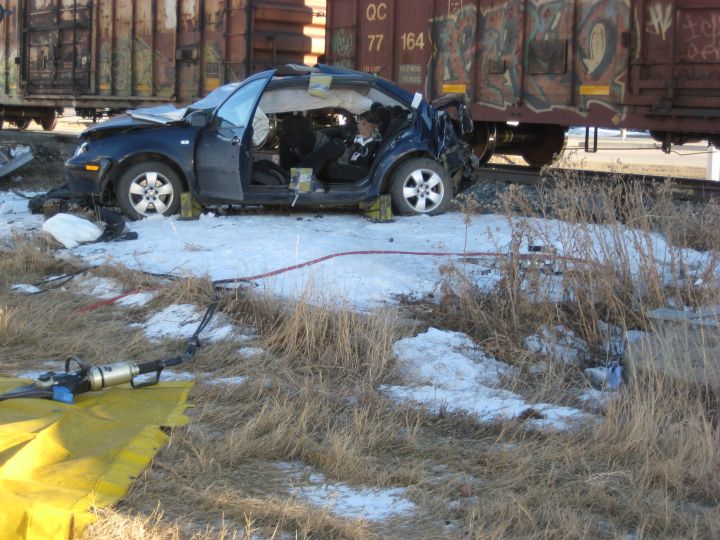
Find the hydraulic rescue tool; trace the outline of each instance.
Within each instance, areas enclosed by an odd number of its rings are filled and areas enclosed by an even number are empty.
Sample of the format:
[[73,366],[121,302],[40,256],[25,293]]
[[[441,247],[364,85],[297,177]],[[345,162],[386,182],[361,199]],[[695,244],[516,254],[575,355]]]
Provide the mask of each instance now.
[[[33,383],[15,389],[0,396],[0,401],[17,398],[39,398],[50,399],[67,403],[72,403],[75,395],[129,383],[134,388],[138,388],[157,384],[160,380],[161,372],[167,367],[178,365],[190,359],[199,345],[199,341],[196,337],[188,343],[186,351],[181,355],[170,359],[156,360],[139,363],[127,361],[93,367],[74,356],[65,360],[65,371],[60,373],[51,371],[41,375]],[[155,373],[155,378],[148,381],[135,382],[137,376]],[[71,370],[72,366],[78,369]]]
[[[160,383],[160,375],[165,368],[178,365],[190,360],[200,346],[199,335],[209,323],[217,309],[218,299],[216,294],[211,303],[206,310],[196,330],[188,340],[185,351],[180,355],[172,358],[155,360],[139,363],[127,361],[98,366],[90,366],[74,355],[65,360],[65,371],[60,373],[50,371],[41,375],[32,383],[12,390],[0,396],[0,401],[21,398],[39,398],[50,399],[72,404],[75,395],[129,383],[135,389]],[[149,381],[135,382],[138,376],[155,373],[155,377]]]

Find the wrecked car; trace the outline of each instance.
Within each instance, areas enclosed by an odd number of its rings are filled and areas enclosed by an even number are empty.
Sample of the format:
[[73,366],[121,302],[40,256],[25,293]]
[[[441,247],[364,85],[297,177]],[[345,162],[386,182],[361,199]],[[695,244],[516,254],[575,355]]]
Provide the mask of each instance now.
[[[241,82],[224,85],[183,110],[170,106],[134,110],[86,129],[73,156],[65,163],[66,179],[72,191],[91,195],[103,204],[116,205],[132,220],[152,215],[169,215],[179,212],[181,192],[189,191],[203,205],[289,205],[312,207],[352,206],[390,193],[395,211],[402,214],[438,214],[445,211],[458,187],[461,177],[469,171],[470,148],[462,139],[473,126],[467,109],[459,99],[446,99],[439,109],[388,81],[369,74],[321,65],[313,67],[292,65],[256,74]],[[310,189],[298,189],[298,169],[311,177]]]

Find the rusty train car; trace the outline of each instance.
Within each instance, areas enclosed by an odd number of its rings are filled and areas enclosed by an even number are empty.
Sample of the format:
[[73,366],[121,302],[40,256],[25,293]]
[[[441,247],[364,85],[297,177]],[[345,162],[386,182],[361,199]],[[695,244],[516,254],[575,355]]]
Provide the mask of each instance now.
[[567,126],[630,128],[648,130],[669,152],[670,146],[704,138],[720,146],[720,3],[716,0],[416,0],[328,0],[326,62],[375,74],[395,81],[408,90],[421,92],[431,99],[453,91],[467,95],[476,126],[473,142],[476,154],[483,162],[495,152],[521,155],[532,165],[548,164],[563,147]]
[[54,128],[57,117],[64,107],[74,107],[79,114],[92,117],[130,108],[168,102],[188,103],[226,82],[241,80],[250,74],[278,64],[312,62],[324,51],[325,2],[314,0],[11,0],[0,3],[0,120],[23,129],[34,119],[48,130]]

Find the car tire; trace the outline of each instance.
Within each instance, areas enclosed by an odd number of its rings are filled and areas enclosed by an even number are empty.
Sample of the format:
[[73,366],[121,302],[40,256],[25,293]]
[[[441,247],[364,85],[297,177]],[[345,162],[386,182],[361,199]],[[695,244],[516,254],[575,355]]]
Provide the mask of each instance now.
[[402,215],[436,215],[444,213],[450,204],[453,194],[453,184],[444,167],[435,160],[427,158],[412,158],[400,166],[394,173],[391,181],[390,192],[396,212]]
[[161,215],[168,216],[177,213],[180,207],[180,198],[183,188],[183,184],[177,173],[168,165],[159,161],[142,161],[131,166],[123,172],[116,184],[115,191],[117,202],[124,214],[134,221],[153,215]]

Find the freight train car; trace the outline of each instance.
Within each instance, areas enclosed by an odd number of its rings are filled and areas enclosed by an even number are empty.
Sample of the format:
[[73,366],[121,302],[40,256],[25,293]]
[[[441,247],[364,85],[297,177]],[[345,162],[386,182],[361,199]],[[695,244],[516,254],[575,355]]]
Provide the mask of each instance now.
[[324,49],[324,0],[30,0],[0,1],[0,120],[22,128],[34,119],[46,129],[53,129],[58,114],[65,107],[74,107],[82,116],[91,117],[135,107],[168,102],[188,103],[229,81],[240,80],[253,73],[279,64],[313,62]]
[[470,103],[476,126],[473,142],[477,156],[486,161],[495,152],[521,155],[532,165],[550,163],[563,147],[567,126],[631,128],[649,130],[668,152],[672,145],[706,138],[720,147],[720,2],[716,0],[429,0],[408,2],[399,0],[328,0],[327,63],[375,73],[432,98],[451,92],[465,93]]

